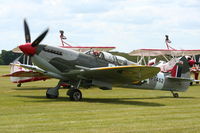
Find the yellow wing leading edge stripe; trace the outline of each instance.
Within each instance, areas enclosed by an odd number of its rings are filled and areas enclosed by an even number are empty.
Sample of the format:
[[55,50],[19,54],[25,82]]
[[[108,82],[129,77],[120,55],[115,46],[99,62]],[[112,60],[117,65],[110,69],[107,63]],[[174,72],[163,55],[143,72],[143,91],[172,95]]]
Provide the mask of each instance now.
[[96,70],[104,70],[113,69],[126,68],[135,68],[138,67],[136,68],[140,67],[144,67],[142,68],[146,67],[150,67],[148,66],[141,66],[135,65],[132,65],[128,66],[123,66],[109,67],[104,67],[94,69]]

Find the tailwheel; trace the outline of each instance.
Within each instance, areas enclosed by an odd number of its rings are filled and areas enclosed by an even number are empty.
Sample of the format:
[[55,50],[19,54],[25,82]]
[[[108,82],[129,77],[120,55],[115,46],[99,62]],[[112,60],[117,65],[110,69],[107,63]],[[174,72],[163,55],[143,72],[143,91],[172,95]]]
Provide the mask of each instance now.
[[177,93],[175,93],[173,94],[174,98],[178,98],[179,96],[179,94]]
[[174,93],[172,90],[171,93],[172,93],[174,98],[178,98],[179,96],[179,94],[178,93]]
[[80,101],[82,98],[82,94],[80,90],[76,89],[70,89],[69,91],[68,89],[67,95],[69,95],[71,101]]

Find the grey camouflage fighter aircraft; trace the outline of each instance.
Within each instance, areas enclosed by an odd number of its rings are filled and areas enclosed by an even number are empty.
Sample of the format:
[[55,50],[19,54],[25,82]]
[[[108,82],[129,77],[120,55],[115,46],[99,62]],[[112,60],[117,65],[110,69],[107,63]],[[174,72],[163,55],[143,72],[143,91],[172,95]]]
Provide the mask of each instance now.
[[47,29],[38,37],[31,43],[31,37],[28,25],[25,19],[24,21],[24,25],[25,39],[26,43],[19,46],[19,49],[26,55],[30,57],[32,62],[35,65],[18,64],[14,64],[27,69],[34,70],[31,72],[21,72],[17,74],[11,76],[22,77],[42,77],[55,78],[60,80],[56,87],[48,89],[46,93],[46,98],[57,98],[59,95],[59,91],[60,86],[63,82],[69,84],[70,88],[67,93],[71,100],[78,101],[82,99],[82,94],[78,87],[84,87],[97,86],[101,89],[106,90],[112,89],[112,86],[121,86],[125,84],[130,84],[141,81],[145,79],[150,78],[157,74],[160,70],[159,68],[150,66],[142,66],[130,61],[123,57],[119,56],[115,56],[107,52],[99,52],[91,50],[84,53],[75,51],[70,49],[64,49],[57,47],[50,46],[41,44],[40,43],[44,38],[48,32],[49,29]]
[[[88,88],[92,86],[96,86],[104,90],[110,90],[114,86],[132,87],[143,88],[142,86],[144,85],[148,86],[152,89],[158,89],[170,91],[175,91],[186,90],[179,88],[187,87],[187,82],[189,79],[181,77],[180,74],[185,75],[187,73],[187,69],[179,70],[179,77],[168,74],[158,73],[161,69],[159,67],[139,65],[120,56],[116,56],[106,52],[99,52],[91,50],[84,53],[75,51],[70,49],[62,49],[62,48],[45,45],[40,43],[44,38],[48,32],[48,29],[46,30],[38,37],[31,43],[31,38],[28,25],[25,19],[24,24],[25,37],[26,43],[19,46],[20,50],[26,55],[30,57],[34,65],[16,64],[21,67],[28,69],[33,70],[32,72],[21,72],[17,74],[11,76],[22,77],[43,77],[60,79],[56,87],[48,89],[46,93],[46,98],[57,98],[59,95],[59,89],[62,83],[66,83],[70,85],[70,87],[67,93],[72,101],[78,101],[82,99],[82,94],[78,87]],[[179,65],[178,63],[174,65],[174,69],[184,67],[186,63],[183,57],[181,61],[185,63]],[[169,83],[172,82],[172,84]],[[177,93],[174,94],[177,95]]]

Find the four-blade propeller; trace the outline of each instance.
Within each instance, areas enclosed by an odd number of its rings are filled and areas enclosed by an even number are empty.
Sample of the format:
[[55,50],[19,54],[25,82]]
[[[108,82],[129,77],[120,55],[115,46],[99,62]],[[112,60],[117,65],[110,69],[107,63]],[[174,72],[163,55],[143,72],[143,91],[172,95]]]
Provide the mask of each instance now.
[[31,37],[29,27],[26,21],[26,19],[24,19],[24,27],[25,39],[26,43],[19,46],[19,49],[26,55],[34,55],[36,52],[36,48],[45,37],[49,30],[48,28],[40,35],[31,43]]

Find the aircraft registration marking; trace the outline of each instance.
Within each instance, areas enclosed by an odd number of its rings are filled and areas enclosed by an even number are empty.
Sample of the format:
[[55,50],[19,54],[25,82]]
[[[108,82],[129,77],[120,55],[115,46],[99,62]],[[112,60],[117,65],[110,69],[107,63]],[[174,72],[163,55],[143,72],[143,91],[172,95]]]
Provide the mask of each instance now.
[[164,75],[163,73],[159,73],[154,77],[150,79],[152,80],[156,83],[155,88],[156,89],[162,89],[164,85],[165,80]]

